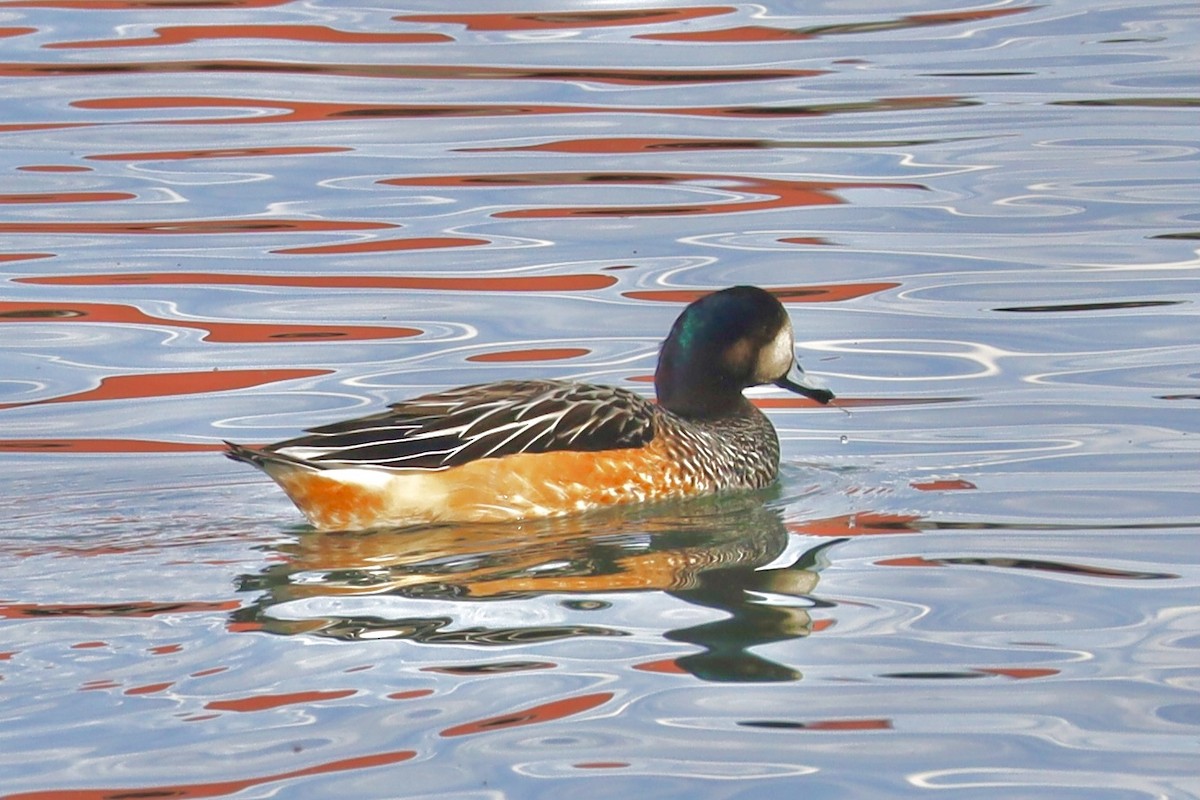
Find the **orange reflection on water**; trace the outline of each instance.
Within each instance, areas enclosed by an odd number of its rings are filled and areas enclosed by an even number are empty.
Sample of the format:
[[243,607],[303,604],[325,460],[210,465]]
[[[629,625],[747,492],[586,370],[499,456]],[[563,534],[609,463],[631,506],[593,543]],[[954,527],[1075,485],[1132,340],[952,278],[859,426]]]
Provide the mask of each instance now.
[[830,246],[832,243],[828,240],[821,237],[784,237],[777,240],[781,243],[802,245],[811,246]]
[[831,193],[838,190],[894,188],[927,189],[923,185],[901,183],[792,181],[746,176],[674,173],[530,173],[438,176],[383,179],[378,183],[397,186],[489,187],[494,186],[685,186],[693,185],[733,192],[767,195],[766,199],[745,199],[707,204],[664,206],[645,205],[621,207],[532,208],[502,211],[492,214],[498,218],[536,218],[710,214],[840,204],[845,201]]
[[253,712],[272,709],[292,705],[306,705],[311,703],[345,698],[357,694],[357,689],[340,690],[308,691],[277,694],[264,694],[225,700],[209,701],[204,707],[210,710],[241,712]]
[[37,204],[76,203],[95,202],[105,202],[137,199],[137,194],[122,192],[55,192],[51,193],[0,194],[0,205]]
[[290,4],[294,0],[0,0],[0,7],[96,10],[195,9],[235,8],[263,8]]
[[[821,285],[782,287],[764,287],[784,303],[815,302],[841,302],[897,288],[902,284],[894,282]],[[712,290],[681,290],[643,290],[623,292],[622,296],[633,300],[655,302],[665,302],[687,304],[710,294]]]
[[92,789],[67,789],[24,792],[5,795],[3,800],[131,800],[135,798],[200,798],[233,795],[249,788],[300,777],[352,771],[393,764],[411,759],[417,755],[416,751],[404,750],[338,760],[300,769],[264,776],[203,783]]
[[[281,146],[275,147],[265,146],[263,147],[219,148],[187,150],[138,152],[89,155],[84,157],[88,160],[128,162],[230,158],[257,158],[275,156],[307,155],[351,152],[354,148],[331,146]],[[79,167],[80,171],[87,171],[91,168]]]
[[[407,104],[307,102],[259,98],[180,96],[136,96],[77,100],[70,103],[71,107],[102,110],[138,110],[171,108],[194,109],[249,109],[251,114],[179,119],[156,119],[145,124],[208,125],[286,123],[367,118],[383,119],[488,117],[554,114],[610,114],[617,110],[630,114],[737,117],[746,118],[791,118],[836,114],[950,108],[978,105],[979,101],[957,96],[925,96],[884,98],[866,101],[778,106],[771,105],[711,107],[624,107],[545,104]],[[13,125],[0,125],[0,131],[87,126],[94,123],[18,123]],[[589,80],[629,80],[634,73],[624,70],[610,75],[588,70]],[[740,73],[724,76],[717,71],[712,80],[735,80]],[[646,82],[657,83],[663,76],[646,73]],[[104,71],[104,66],[82,65],[90,69]],[[265,109],[276,109],[278,114],[260,114]],[[276,67],[283,72],[290,68],[285,66]],[[525,77],[539,77],[531,72]],[[572,79],[583,80],[579,74]]]
[[1022,680],[1049,677],[1061,674],[1061,670],[1049,668],[977,668],[973,671],[1011,678],[1015,680]]
[[[806,398],[790,396],[786,397],[763,397],[749,398],[752,404],[761,409],[794,409],[816,407],[824,407],[828,405]],[[843,398],[839,395],[834,402],[835,406],[842,407],[853,406],[857,403],[852,399]]]
[[945,491],[968,490],[978,489],[978,487],[969,481],[958,479],[935,479],[937,480],[917,481],[909,482],[911,487],[920,491]]
[[821,720],[803,723],[803,730],[833,731],[890,730],[893,726],[892,720],[884,718],[865,718],[863,719],[843,719]]
[[690,673],[680,665],[675,658],[666,658],[648,662],[644,662],[632,665],[634,670],[661,674],[670,674],[685,675]]
[[[829,70],[768,68],[724,69],[656,69],[585,67],[506,67],[479,65],[428,65],[405,63],[323,63],[236,59],[207,59],[199,60],[141,61],[87,63],[0,62],[0,77],[33,77],[77,75],[213,73],[289,74],[417,80],[522,80],[591,82],[620,85],[681,85],[805,78],[827,74]],[[85,100],[74,104],[85,108]],[[72,47],[85,46],[81,43],[70,43]]]
[[[16,278],[14,282],[44,285],[135,285],[185,284],[196,285],[241,285],[320,288],[340,288],[488,292],[574,292],[604,289],[617,283],[617,278],[607,275],[581,274],[493,277],[414,277],[359,275],[286,275],[231,273],[119,273]],[[0,305],[0,322],[4,310]]]
[[833,35],[859,34],[927,27],[984,20],[1030,11],[1040,6],[1024,6],[909,15],[890,20],[818,26],[796,29],[757,25],[699,31],[653,34],[637,34],[634,38],[662,41],[711,43],[722,42],[742,43],[780,41],[798,41]]
[[483,246],[491,243],[485,239],[462,237],[416,237],[412,238],[370,240],[357,242],[277,249],[270,252],[278,254],[299,255],[329,255],[405,251],[412,250]]
[[148,684],[131,687],[126,690],[122,693],[127,696],[137,696],[157,693],[165,691],[175,685],[174,682],[159,682],[161,683]]
[[531,348],[530,349],[503,351],[477,354],[466,357],[467,361],[481,363],[535,362],[540,361],[563,360],[582,357],[590,354],[590,350],[583,348]]
[[229,391],[259,386],[274,382],[330,374],[333,370],[315,369],[216,369],[202,372],[181,372],[120,375],[103,378],[96,388],[77,393],[22,403],[0,403],[0,409],[39,404],[179,396],[189,394]]
[[55,254],[49,253],[0,253],[0,263],[12,262],[30,260],[35,260],[55,257]]
[[343,31],[320,25],[238,24],[234,25],[180,25],[155,28],[153,36],[133,38],[106,39],[50,43],[42,46],[47,49],[103,48],[178,45],[201,41],[257,39],[264,39],[342,44],[411,44],[434,43],[453,41],[452,37],[433,33],[392,33]]
[[41,173],[84,173],[94,171],[91,167],[79,165],[26,165],[15,168],[19,171]]
[[[70,105],[78,108],[104,110],[140,110],[170,108],[195,109],[247,109],[256,112],[266,109],[277,109],[281,114],[169,120],[155,120],[153,124],[219,124],[256,124],[282,122],[305,122],[335,119],[380,118],[465,117],[560,113],[585,113],[594,109],[585,106],[525,105],[438,105],[343,103],[288,101],[258,98],[183,96],[145,96],[141,97],[99,98],[72,101]],[[31,129],[27,124],[19,129]],[[1,131],[9,126],[0,126]],[[88,123],[66,123],[72,125]]]
[[574,29],[672,23],[735,12],[735,7],[698,7],[676,8],[624,9],[587,11],[463,14],[454,13],[444,14],[403,15],[393,18],[398,21],[410,22],[463,25],[467,30],[482,31],[509,31]]
[[394,224],[377,222],[302,219],[250,218],[151,221],[135,222],[0,222],[0,233],[85,234],[113,235],[118,234],[215,234],[281,232],[311,232],[375,230],[397,228]]
[[223,343],[273,342],[307,339],[343,339],[358,340],[411,337],[422,333],[419,329],[404,327],[307,325],[286,325],[270,323],[230,323],[207,320],[177,319],[151,316],[132,306],[94,303],[68,303],[58,304],[27,302],[0,302],[0,323],[109,323],[135,325],[150,325],[203,330],[202,340]]
[[492,730],[516,727],[547,722],[578,714],[595,708],[614,698],[614,692],[601,692],[568,698],[484,719],[447,728],[441,732],[442,736],[449,737],[486,732]]
[[921,532],[919,523],[922,518],[918,515],[862,512],[859,513],[797,523],[787,525],[788,531],[799,535],[836,538],[855,536],[887,534],[909,534]]
[[90,127],[93,123],[12,123],[8,124],[0,124],[0,132],[19,132],[68,129],[73,128]]

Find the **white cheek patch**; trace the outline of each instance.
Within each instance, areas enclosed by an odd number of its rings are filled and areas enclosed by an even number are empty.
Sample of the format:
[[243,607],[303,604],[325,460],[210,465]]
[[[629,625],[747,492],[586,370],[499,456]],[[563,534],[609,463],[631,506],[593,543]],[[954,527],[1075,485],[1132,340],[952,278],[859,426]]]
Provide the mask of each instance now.
[[779,331],[770,344],[760,352],[753,378],[760,383],[770,383],[784,376],[790,369],[794,361],[794,342],[792,328],[789,320]]

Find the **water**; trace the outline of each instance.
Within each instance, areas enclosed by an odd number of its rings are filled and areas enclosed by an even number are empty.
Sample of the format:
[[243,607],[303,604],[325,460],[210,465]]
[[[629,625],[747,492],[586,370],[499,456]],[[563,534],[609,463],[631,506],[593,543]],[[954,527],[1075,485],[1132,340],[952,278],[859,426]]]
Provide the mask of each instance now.
[[[1200,797],[1197,426],[1197,11],[1192,3],[1123,4],[1080,0],[972,5],[527,6],[519,13],[433,3],[386,7],[290,2],[0,2],[0,257],[6,277],[0,301],[0,519],[0,797],[225,797],[814,797]],[[780,429],[786,466],[769,493],[518,525],[355,535],[315,535],[267,480],[218,456],[221,438],[263,443],[430,389],[511,377],[567,377],[647,389],[658,342],[688,297],[741,281],[777,289],[793,314],[803,365],[833,388],[849,415],[764,390],[756,396]]]

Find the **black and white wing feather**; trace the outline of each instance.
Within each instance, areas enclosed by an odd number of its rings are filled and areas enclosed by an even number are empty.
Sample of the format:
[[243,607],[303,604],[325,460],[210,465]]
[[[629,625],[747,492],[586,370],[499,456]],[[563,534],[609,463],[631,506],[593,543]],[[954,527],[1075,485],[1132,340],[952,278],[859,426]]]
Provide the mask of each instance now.
[[352,466],[436,470],[457,466],[481,458],[496,458],[519,453],[540,453],[561,450],[594,451],[645,446],[655,435],[656,408],[650,401],[624,389],[551,381],[508,381],[459,388],[422,396],[397,404],[382,413],[314,428],[304,436],[270,446],[269,451],[321,467]]

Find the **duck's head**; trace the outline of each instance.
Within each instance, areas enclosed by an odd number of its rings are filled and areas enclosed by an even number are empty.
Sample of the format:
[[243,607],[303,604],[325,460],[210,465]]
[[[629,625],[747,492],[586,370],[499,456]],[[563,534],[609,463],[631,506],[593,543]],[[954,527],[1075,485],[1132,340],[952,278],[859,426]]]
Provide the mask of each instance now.
[[834,398],[833,393],[810,383],[795,360],[793,333],[790,318],[781,303],[767,291],[753,286],[734,286],[708,295],[690,304],[677,319],[662,347],[655,378],[658,402],[671,411],[688,417],[711,417],[733,412],[744,405],[743,389],[754,385],[773,384],[825,404]]

